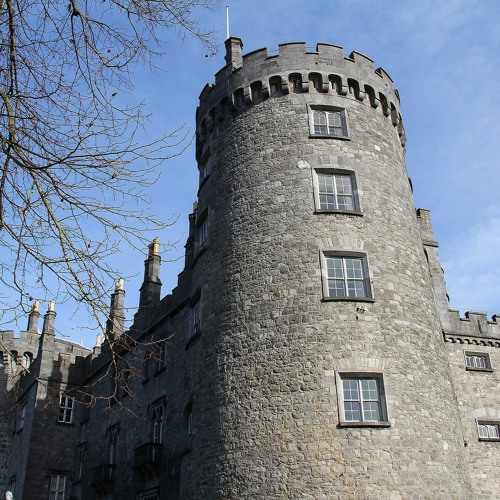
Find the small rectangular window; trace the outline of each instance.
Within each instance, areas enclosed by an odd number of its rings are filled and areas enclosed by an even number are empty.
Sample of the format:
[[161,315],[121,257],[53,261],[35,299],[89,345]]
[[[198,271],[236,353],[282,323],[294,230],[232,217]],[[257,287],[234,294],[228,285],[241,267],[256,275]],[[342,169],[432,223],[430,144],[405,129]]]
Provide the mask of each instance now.
[[201,332],[201,300],[198,300],[194,306],[193,307],[193,334],[197,334]]
[[355,423],[388,423],[382,375],[380,374],[340,374],[339,378],[340,386],[340,406],[341,422],[345,424]]
[[467,370],[476,371],[492,371],[492,368],[490,358],[488,353],[465,352],[465,365]]
[[208,218],[204,218],[206,219],[203,221],[199,227],[198,232],[198,247],[199,251],[203,249],[207,246],[208,246]]
[[500,424],[496,422],[477,422],[479,440],[496,441],[500,441]]
[[108,465],[115,465],[117,456],[117,442],[118,432],[119,428],[117,424],[107,429],[106,434],[107,456],[108,461]]
[[58,422],[63,423],[72,423],[73,419],[74,401],[74,397],[68,396],[61,392],[60,397]]
[[17,422],[16,431],[21,431],[24,427],[27,409],[27,404],[26,402],[22,402],[19,409],[19,417]]
[[163,442],[164,415],[165,407],[164,400],[162,399],[151,405],[149,413],[150,423],[150,429],[151,439],[153,443],[158,444],[162,444]]
[[310,123],[311,127],[310,132],[312,136],[337,137],[341,137],[345,138],[348,137],[345,110],[343,109],[327,107],[311,107],[310,112]]
[[86,457],[87,451],[87,444],[85,443],[78,446],[78,451],[77,449],[78,457],[77,479],[77,480],[82,481],[84,476],[85,466]]
[[326,270],[326,298],[350,298],[354,299],[361,298],[371,298],[371,291],[368,276],[366,257],[352,256],[345,256],[334,254],[330,255],[326,254],[324,258]]
[[346,170],[337,170],[323,168],[319,169],[314,169],[315,205],[316,212],[349,212],[361,215],[357,194],[357,190],[354,172]]
[[66,500],[66,485],[67,479],[66,475],[60,474],[52,474],[50,480],[50,493],[49,500]]

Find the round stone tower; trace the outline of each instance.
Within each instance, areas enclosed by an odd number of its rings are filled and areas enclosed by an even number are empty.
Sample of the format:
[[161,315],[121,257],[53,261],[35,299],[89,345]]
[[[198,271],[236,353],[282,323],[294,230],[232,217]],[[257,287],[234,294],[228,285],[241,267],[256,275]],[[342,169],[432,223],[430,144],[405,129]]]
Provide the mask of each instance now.
[[273,499],[390,498],[463,498],[470,497],[459,417],[404,158],[404,135],[398,94],[389,75],[364,55],[354,52],[345,58],[341,47],[321,43],[310,52],[302,42],[280,45],[278,54],[262,49],[241,57],[242,40],[231,37],[227,42],[226,66],[217,73],[215,83],[202,90],[197,117],[197,159],[201,175],[194,227],[192,318],[193,335],[187,347],[186,412],[190,435],[190,451],[182,459],[181,498]]

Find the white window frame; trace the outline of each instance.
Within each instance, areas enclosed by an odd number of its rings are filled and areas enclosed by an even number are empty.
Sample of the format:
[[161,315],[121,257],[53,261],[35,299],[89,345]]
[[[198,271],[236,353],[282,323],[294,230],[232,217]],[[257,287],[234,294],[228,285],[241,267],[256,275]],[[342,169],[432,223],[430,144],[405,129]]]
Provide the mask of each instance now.
[[[333,168],[315,168],[313,174],[315,209],[316,212],[323,213],[327,212],[332,213],[342,213],[357,214],[361,215],[355,174],[353,171]],[[339,208],[339,199],[345,196],[351,198],[351,208]],[[330,177],[332,181],[330,190],[325,190],[320,179],[323,177]],[[322,196],[329,196],[333,197],[333,203],[331,207],[322,205]],[[348,178],[350,193],[344,193],[341,184],[341,179]]]
[[[337,372],[336,377],[339,418],[340,426],[362,426],[385,427],[390,426],[387,406],[383,373],[357,371],[355,372]],[[358,403],[360,419],[350,418],[346,411],[346,407],[348,403]],[[345,397],[349,395],[343,386],[346,381],[356,384],[358,398],[350,397]],[[379,418],[377,419],[370,418],[369,411],[364,403],[377,403]],[[367,391],[362,381],[370,381],[373,389],[373,382],[375,382],[376,388],[376,397],[367,393],[372,391]]]
[[484,371],[489,372],[493,371],[489,354],[482,352],[478,352],[464,351],[464,361],[466,370],[471,371]]
[[60,394],[59,409],[58,422],[60,423],[69,424],[73,423],[74,408],[75,402],[75,398],[66,394],[62,392]]
[[500,441],[500,423],[495,421],[489,421],[480,420],[476,421],[478,433],[478,441]]
[[[321,254],[322,263],[323,289],[324,300],[337,300],[364,301],[373,302],[373,295],[371,287],[368,260],[366,254],[355,252],[329,251],[323,251]],[[331,282],[342,283],[344,288],[344,294],[331,294]],[[363,294],[358,295],[359,283],[363,284],[362,285]]]
[[60,474],[56,473],[51,475],[50,480],[50,491],[49,500],[65,500],[66,496],[67,476],[64,474]]
[[314,137],[347,139],[349,138],[346,112],[345,108],[330,106],[321,106],[311,105],[309,109],[310,135]]

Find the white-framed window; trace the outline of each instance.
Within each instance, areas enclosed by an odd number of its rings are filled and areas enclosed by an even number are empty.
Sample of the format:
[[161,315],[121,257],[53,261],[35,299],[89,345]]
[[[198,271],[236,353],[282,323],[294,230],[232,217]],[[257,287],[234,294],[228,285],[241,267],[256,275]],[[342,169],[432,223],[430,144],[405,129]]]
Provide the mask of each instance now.
[[341,423],[347,425],[351,424],[356,425],[388,425],[387,406],[386,408],[385,394],[382,374],[378,373],[340,373],[337,380],[338,384],[339,407],[340,419]]
[[50,480],[50,493],[49,500],[66,500],[66,492],[67,476],[63,474],[52,474]]
[[467,351],[464,353],[465,359],[465,365],[467,370],[476,371],[492,371],[491,361],[488,353],[468,352]]
[[331,212],[345,211],[352,212],[359,211],[359,204],[355,194],[357,193],[354,173],[350,171],[345,171],[315,170],[315,199],[317,211],[333,211]]
[[353,255],[345,255],[327,252],[323,254],[324,263],[326,278],[326,284],[324,292],[325,298],[340,299],[368,299],[372,297],[366,256],[357,254]]
[[68,423],[68,424],[72,423],[73,419],[74,401],[74,397],[69,396],[61,392],[60,396],[59,409],[58,422],[63,423]]
[[479,440],[496,441],[500,441],[500,423],[496,422],[478,421],[477,424]]
[[344,109],[324,107],[310,107],[310,133],[314,136],[339,137],[347,138],[348,136],[346,114]]

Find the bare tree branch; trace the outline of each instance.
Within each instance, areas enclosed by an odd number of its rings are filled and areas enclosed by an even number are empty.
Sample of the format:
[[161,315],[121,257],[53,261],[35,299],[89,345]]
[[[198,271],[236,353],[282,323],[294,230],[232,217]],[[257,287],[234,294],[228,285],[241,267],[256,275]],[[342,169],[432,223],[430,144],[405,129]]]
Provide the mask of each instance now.
[[162,51],[161,33],[165,30],[175,30],[179,36],[196,36],[210,54],[215,51],[211,33],[202,33],[193,13],[198,8],[210,9],[217,0],[40,0],[0,0],[0,232],[0,244],[11,257],[0,264],[0,281],[16,300],[2,304],[0,319],[9,320],[7,313],[28,311],[33,297],[79,300],[100,321],[106,311],[109,287],[119,277],[110,259],[118,250],[118,243],[125,241],[142,251],[153,231],[164,228],[169,222],[157,219],[147,211],[147,188],[157,180],[157,163],[180,153],[185,132],[179,129],[145,144],[138,142],[137,134],[144,124],[141,107],[127,105],[119,96],[132,89],[131,73],[138,64],[154,66],[155,59]]

